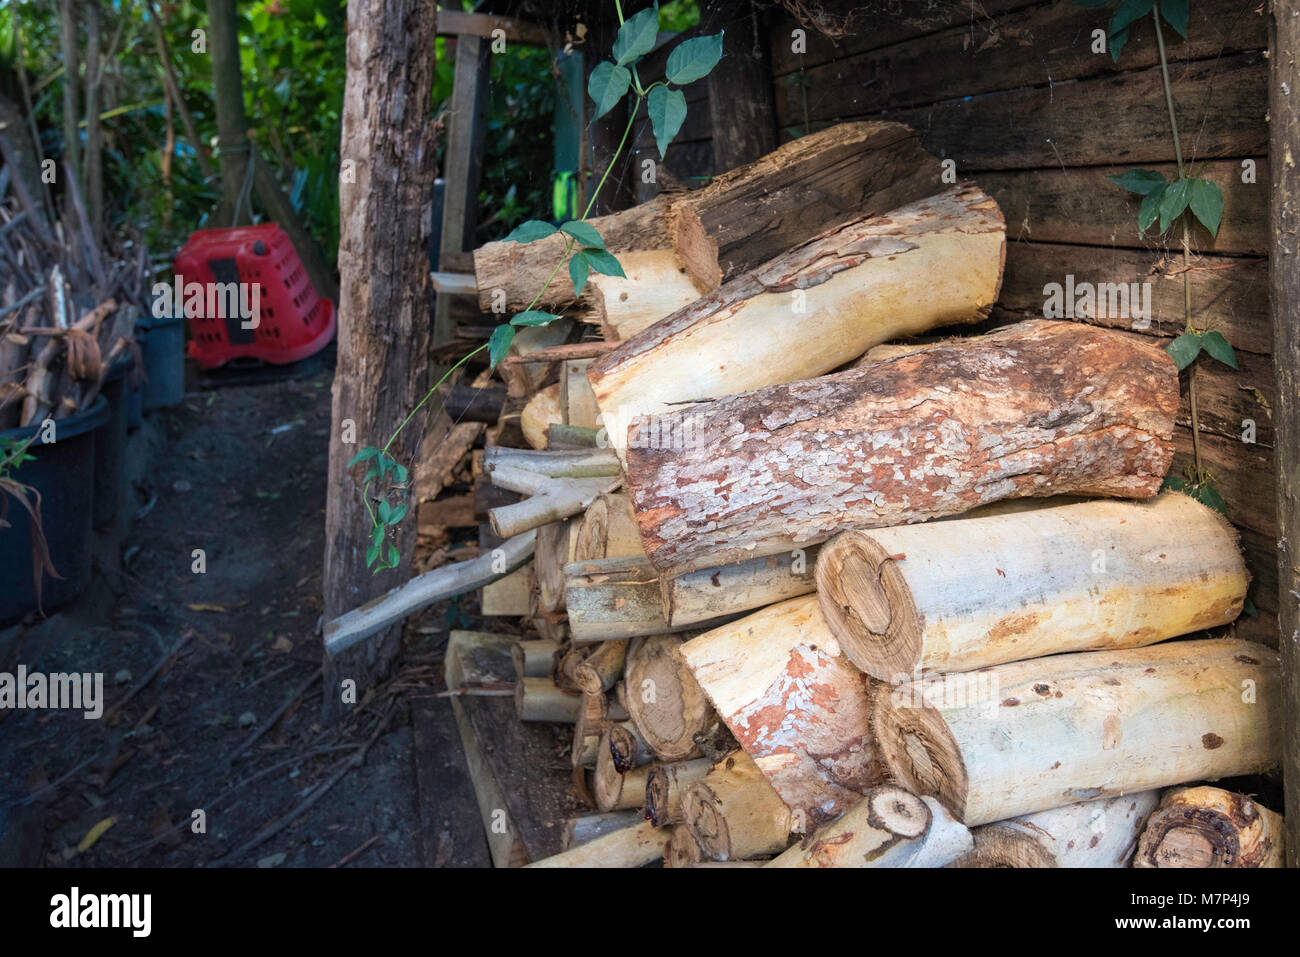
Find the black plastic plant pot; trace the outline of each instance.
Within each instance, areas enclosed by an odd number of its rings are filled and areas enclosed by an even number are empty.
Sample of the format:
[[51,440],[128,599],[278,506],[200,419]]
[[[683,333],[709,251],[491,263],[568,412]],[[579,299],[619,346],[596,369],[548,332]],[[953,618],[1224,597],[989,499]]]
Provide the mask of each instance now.
[[[51,561],[61,578],[43,572],[39,606],[45,613],[73,599],[86,587],[90,576],[96,433],[109,419],[109,402],[100,394],[90,408],[55,422],[54,441],[43,445],[38,437],[27,450],[35,457],[10,473],[10,478],[40,492],[42,526]],[[9,527],[0,528],[0,626],[11,624],[39,607],[33,572],[32,525],[28,510],[5,491]],[[40,432],[40,425],[0,432],[0,437],[21,443]]]
[[131,356],[123,354],[110,368],[104,380],[101,392],[108,404],[108,419],[103,427],[95,431],[95,473],[93,507],[93,523],[96,529],[112,525],[119,513],[124,493],[125,475],[125,450],[129,417],[127,375],[131,367]]

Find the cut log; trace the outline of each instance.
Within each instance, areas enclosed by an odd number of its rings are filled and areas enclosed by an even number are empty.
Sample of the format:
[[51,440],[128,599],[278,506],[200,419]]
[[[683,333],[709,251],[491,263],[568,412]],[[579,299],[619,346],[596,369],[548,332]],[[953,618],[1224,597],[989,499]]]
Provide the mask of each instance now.
[[644,808],[647,780],[653,767],[652,763],[627,764],[629,760],[644,756],[636,741],[629,738],[632,733],[625,725],[611,725],[602,736],[593,777],[593,790],[597,808],[602,811]]
[[517,715],[520,721],[530,721],[564,723],[572,724],[576,721],[583,707],[583,696],[567,692],[559,688],[547,677],[526,677],[517,682],[515,697]]
[[569,425],[558,422],[552,422],[545,429],[545,448],[549,450],[571,450],[596,448],[602,445],[602,430]]
[[935,868],[945,866],[972,848],[971,832],[932,797],[918,797],[896,786],[883,785],[872,789],[851,809],[837,819],[820,828],[808,839],[791,847],[765,866],[776,868],[842,868],[846,867],[909,868]]
[[677,628],[729,617],[812,592],[815,588],[814,569],[819,547],[812,546],[785,554],[763,556],[717,567],[706,567],[674,578],[660,579],[665,618],[670,627]]
[[645,557],[632,508],[631,496],[623,491],[598,496],[588,507],[581,521],[574,550],[574,561],[583,562],[608,558],[627,557]]
[[777,604],[688,641],[681,648],[682,658],[738,742],[793,812],[793,830],[805,834],[852,808],[869,788],[884,781],[884,768],[872,739],[870,680],[844,658],[819,609],[815,594]]
[[635,811],[585,814],[571,818],[566,822],[561,848],[566,851],[582,845],[612,832],[636,825],[642,821],[643,817]]
[[692,760],[658,765],[653,767],[648,778],[645,799],[645,813],[657,828],[681,821],[681,802],[686,790],[690,785],[703,778],[711,768],[714,762],[706,757]]
[[791,832],[791,816],[789,810],[761,772],[743,751],[737,751],[717,764],[700,780],[689,786],[683,798],[682,815],[684,822],[706,857],[715,860],[740,860],[785,851]]
[[560,376],[560,403],[564,424],[583,428],[594,429],[599,427],[599,414],[587,375],[587,370],[595,360],[590,358],[565,360],[561,365]]
[[947,866],[959,868],[1122,868],[1128,865],[1144,823],[1159,802],[1160,792],[1153,789],[1132,794],[1072,804],[975,828],[972,832],[974,848]]
[[495,617],[507,616],[512,617],[524,617],[530,614],[532,594],[536,584],[533,566],[531,563],[499,579],[484,585],[480,603],[480,611],[484,616]]
[[970,827],[1072,803],[1186,782],[1260,772],[1278,763],[1281,751],[1278,653],[1252,642],[1212,639],[1171,642],[1146,648],[1074,653],[1002,665],[976,672],[932,677],[909,682],[875,695],[872,726],[893,780],[919,794],[935,795]]
[[581,693],[575,677],[578,666],[584,661],[589,648],[570,641],[561,645],[554,658],[550,676],[553,683],[564,691],[576,694]]
[[612,477],[617,477],[620,472],[619,460],[614,452],[608,449],[542,451],[510,448],[502,446],[493,446],[485,450],[483,466],[489,475],[495,477],[498,472],[505,471],[510,474],[522,471],[545,477],[578,479]]
[[687,868],[699,865],[703,860],[703,854],[698,843],[689,828],[682,824],[670,827],[668,841],[665,851],[664,864],[665,868]]
[[565,604],[573,637],[578,643],[665,633],[670,630],[665,619],[659,581],[651,565],[643,558],[629,557],[576,562],[565,567]]
[[521,428],[528,444],[539,451],[550,448],[548,433],[550,427],[563,421],[559,395],[559,384],[557,383],[537,391],[528,401],[521,413]]
[[555,653],[559,647],[559,643],[553,640],[543,639],[517,641],[512,647],[512,659],[514,663],[517,678],[532,677],[545,677],[549,675]]
[[889,527],[962,512],[997,499],[1072,494],[1143,498],[1156,494],[1173,456],[1172,432],[1179,401],[1177,371],[1167,353],[1132,336],[1075,323],[1038,320],[1015,324],[988,335],[945,344],[823,378],[762,389],[632,424],[626,473],[646,554],[661,576],[673,577],[702,567],[778,553],[823,540],[840,529]]
[[[703,292],[817,235],[829,225],[857,216],[878,215],[930,194],[940,179],[937,160],[921,148],[913,132],[898,123],[857,122],[837,125],[789,142],[758,160],[715,178],[709,186],[690,194],[661,195],[632,209],[591,220],[609,250],[622,260],[623,254],[666,250],[674,254]],[[561,262],[567,237],[555,235],[534,243],[494,242],[475,250],[474,261],[481,311],[492,311],[499,289],[510,312],[527,307],[542,288],[539,309],[570,305],[574,301],[572,285],[560,278],[548,283],[556,264]],[[657,274],[666,278],[667,258],[657,258]],[[642,266],[640,259],[631,260],[633,270]]]
[[602,335],[607,341],[615,342],[630,338],[660,320],[701,298],[701,290],[678,261],[678,256],[671,248],[620,253],[617,257],[626,277],[592,275],[589,288],[590,308],[584,315],[587,320],[600,325]]
[[923,671],[963,671],[1063,652],[1144,646],[1179,635],[1227,624],[1239,616],[1250,580],[1232,528],[1221,515],[1184,494],[1170,492],[1146,502],[1099,500],[1010,514],[837,534],[821,550],[816,569],[818,596],[826,620],[850,661],[877,679],[896,682]]
[[648,820],[634,826],[618,829],[571,849],[527,865],[527,867],[624,868],[640,867],[663,857],[667,836],[655,829]]
[[586,694],[602,694],[612,688],[623,675],[628,647],[630,639],[612,639],[597,644],[587,657],[573,669],[573,683]]
[[574,549],[580,521],[577,517],[568,520],[547,524],[538,529],[534,565],[536,579],[538,608],[543,614],[563,611],[565,585],[564,568],[574,560]]
[[444,401],[444,409],[453,421],[458,423],[468,421],[495,424],[500,416],[507,397],[505,386],[477,385],[457,383],[450,388]]
[[875,217],[862,218],[782,254],[632,337],[592,366],[588,374],[612,445],[621,452],[628,446],[628,427],[637,415],[657,415],[684,400],[718,397],[828,373],[889,338],[923,332],[935,326],[978,321],[988,315],[1000,287],[1006,232],[995,202],[968,184]]
[[327,623],[322,630],[326,654],[335,655],[434,602],[465,593],[504,576],[528,561],[533,552],[535,534],[528,532],[505,541],[500,547],[471,560],[441,567],[418,576],[358,608],[352,610]]
[[619,478],[551,478],[536,472],[500,465],[490,472],[492,483],[498,487],[528,495],[523,501],[490,509],[489,518],[493,532],[503,538],[519,535],[547,524],[564,520],[580,513],[601,493],[610,491],[619,484]]
[[609,723],[609,703],[604,693],[591,694],[582,692],[582,705],[574,725],[573,742],[571,753],[571,763],[573,767],[594,767],[598,760],[600,743],[605,730]]
[[1157,810],[1152,813],[1141,836],[1133,862],[1136,868],[1272,868],[1285,866],[1284,828],[1283,816],[1260,805],[1247,796],[1213,787],[1203,786],[1177,789],[1166,793]]
[[645,637],[628,649],[625,671],[627,709],[641,737],[660,760],[667,762],[681,761],[700,755],[694,736],[709,726],[713,710],[704,692],[690,672],[681,655],[682,639],[671,634]]

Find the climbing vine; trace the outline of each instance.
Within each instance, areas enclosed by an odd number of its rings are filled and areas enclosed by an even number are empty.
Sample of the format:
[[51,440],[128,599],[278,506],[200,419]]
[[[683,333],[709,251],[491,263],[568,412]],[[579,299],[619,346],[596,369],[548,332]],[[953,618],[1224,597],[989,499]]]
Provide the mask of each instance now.
[[[1163,236],[1174,226],[1180,226],[1183,264],[1184,329],[1166,348],[1180,372],[1187,371],[1194,460],[1184,476],[1166,478],[1165,487],[1182,491],[1223,513],[1226,503],[1214,486],[1214,478],[1201,459],[1195,364],[1204,355],[1234,369],[1238,368],[1233,348],[1221,332],[1207,326],[1199,328],[1193,323],[1190,280],[1191,266],[1190,232],[1193,220],[1217,237],[1225,199],[1217,183],[1194,175],[1184,159],[1169,74],[1163,27],[1165,23],[1184,39],[1188,32],[1189,0],[1120,0],[1108,25],[1107,36],[1112,57],[1117,63],[1133,25],[1149,14],[1155,27],[1163,86],[1177,168],[1176,178],[1171,181],[1158,171],[1137,168],[1109,177],[1117,186],[1142,197],[1138,214],[1139,236],[1154,228],[1156,237]],[[1110,6],[1114,0],[1076,0],[1082,6],[1094,9]]]
[[625,148],[643,102],[661,158],[688,116],[683,87],[708,76],[722,56],[722,33],[691,38],[679,43],[668,56],[664,79],[643,86],[636,64],[656,46],[659,28],[659,8],[657,3],[625,18],[620,0],[613,0],[620,25],[612,49],[612,60],[600,62],[590,73],[587,92],[594,104],[593,122],[627,100],[629,117],[619,142],[580,218],[557,225],[539,220],[523,221],[503,241],[530,243],[560,234],[566,243],[551,273],[526,308],[495,328],[488,341],[462,357],[445,371],[381,447],[365,447],[352,458],[347,467],[370,463],[363,480],[363,497],[371,523],[371,542],[365,558],[373,573],[398,566],[399,552],[390,532],[409,514],[409,470],[388,454],[393,442],[442,385],[456,371],[486,349],[492,370],[506,357],[518,328],[547,326],[560,315],[535,308],[565,265],[576,296],[582,293],[592,273],[620,277],[625,275],[616,257],[607,250],[603,237],[588,219],[611,172]]

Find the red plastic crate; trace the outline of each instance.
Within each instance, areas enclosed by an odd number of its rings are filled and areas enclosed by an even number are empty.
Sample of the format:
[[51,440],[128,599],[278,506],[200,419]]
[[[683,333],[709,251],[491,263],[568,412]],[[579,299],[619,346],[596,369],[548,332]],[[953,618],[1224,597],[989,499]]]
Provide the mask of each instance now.
[[[206,289],[202,305],[194,301],[185,313],[190,332],[189,354],[201,368],[211,369],[237,358],[251,357],[275,364],[286,364],[308,357],[323,348],[335,334],[335,304],[317,294],[287,234],[275,223],[252,226],[194,232],[176,258],[174,269],[186,287],[197,281]],[[259,315],[256,327],[244,329],[242,315],[208,314],[209,303],[206,291],[212,283],[258,283]]]

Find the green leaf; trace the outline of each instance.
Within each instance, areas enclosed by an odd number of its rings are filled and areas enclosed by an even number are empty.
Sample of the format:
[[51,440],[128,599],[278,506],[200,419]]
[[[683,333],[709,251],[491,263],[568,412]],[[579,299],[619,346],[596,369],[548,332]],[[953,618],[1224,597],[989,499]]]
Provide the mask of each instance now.
[[1258,611],[1252,600],[1248,597],[1243,600],[1243,605],[1242,609],[1244,613],[1252,617],[1258,616]]
[[710,73],[722,56],[723,48],[723,32],[714,35],[694,38],[686,40],[673,49],[668,58],[665,76],[667,82],[682,85],[690,83],[702,78]]
[[371,538],[372,547],[378,549],[383,540],[385,530],[383,525],[377,524],[372,527]]
[[604,249],[605,243],[599,232],[588,223],[581,221],[568,221],[559,228],[564,232],[573,237],[583,246],[592,246]]
[[684,94],[680,89],[670,89],[661,85],[650,90],[647,101],[648,112],[661,159],[665,156],[667,147],[680,130],[687,114],[687,106]]
[[613,255],[603,250],[588,248],[581,251],[591,269],[603,274],[617,277],[626,278],[620,263]]
[[363,477],[363,482],[368,483],[380,477],[383,473],[382,458],[374,460],[369,469]]
[[410,505],[403,503],[392,510],[388,520],[389,526],[395,526],[400,523],[407,513]]
[[1224,202],[1223,193],[1217,184],[1205,179],[1194,179],[1190,181],[1189,204],[1194,216],[1215,237],[1221,221]]
[[490,368],[495,369],[506,356],[514,337],[515,327],[508,324],[503,324],[496,327],[489,340],[489,348]]
[[560,317],[556,314],[538,310],[527,310],[516,315],[510,320],[510,324],[518,327],[529,326],[545,326]]
[[400,554],[395,544],[391,542],[388,544],[387,557],[388,566],[392,568],[396,568],[400,561]]
[[1203,348],[1211,357],[1234,369],[1238,368],[1233,347],[1219,331],[1210,331],[1203,334],[1202,339]]
[[1160,11],[1164,20],[1181,36],[1186,38],[1187,34],[1189,7],[1188,0],[1161,0]]
[[1108,30],[1112,37],[1119,31],[1126,30],[1129,25],[1150,13],[1153,5],[1153,0],[1122,0],[1111,19]]
[[1146,232],[1158,218],[1160,205],[1166,187],[1162,186],[1145,196],[1140,206],[1138,219],[1140,235]]
[[347,468],[350,468],[361,462],[366,461],[380,454],[379,449],[375,447],[367,447],[358,452],[348,463]]
[[399,484],[404,484],[407,482],[409,475],[407,468],[403,465],[393,462],[393,469],[394,481]]
[[1166,477],[1162,483],[1161,490],[1183,491],[1186,484],[1185,480],[1181,477],[1172,475]]
[[1109,32],[1109,39],[1110,51],[1114,62],[1117,63],[1120,57],[1121,52],[1128,40],[1129,32],[1127,28],[1116,31]]
[[384,524],[388,524],[392,509],[387,501],[380,501],[377,512],[380,522]]
[[590,269],[590,265],[584,252],[580,250],[573,255],[569,263],[569,272],[575,291],[575,296],[580,295],[587,282]]
[[1164,233],[1182,213],[1187,208],[1189,199],[1188,194],[1190,181],[1183,177],[1167,185],[1163,193],[1160,203],[1160,234]]
[[1211,486],[1204,483],[1195,487],[1193,495],[1200,502],[1226,516],[1226,502],[1218,492]]
[[1121,174],[1112,175],[1107,178],[1126,190],[1140,195],[1145,196],[1162,187],[1167,183],[1163,174],[1155,171],[1138,168],[1128,170]]
[[522,243],[530,243],[547,237],[557,232],[556,227],[543,221],[537,220],[527,220],[514,229],[503,241],[514,241]]
[[596,105],[596,110],[591,120],[598,119],[614,107],[626,93],[630,86],[632,75],[626,68],[604,61],[597,65],[590,75],[588,83],[588,93]]
[[619,29],[612,48],[612,53],[618,66],[623,66],[651,51],[655,44],[658,32],[658,4],[642,10],[627,19]]
[[1197,358],[1203,346],[1201,334],[1195,333],[1183,333],[1173,340],[1165,350],[1173,359],[1179,372],[1185,369]]
[[367,567],[374,565],[378,558],[379,554],[379,547],[377,544],[373,544],[367,549],[366,558]]

